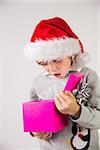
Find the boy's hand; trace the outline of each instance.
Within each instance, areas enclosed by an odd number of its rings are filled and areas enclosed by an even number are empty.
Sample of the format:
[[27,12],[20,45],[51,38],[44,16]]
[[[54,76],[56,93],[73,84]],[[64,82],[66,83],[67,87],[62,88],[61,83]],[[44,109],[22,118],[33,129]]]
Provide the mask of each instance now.
[[35,136],[41,139],[45,139],[46,140],[52,137],[52,133],[46,132],[32,132],[34,135]]
[[69,91],[64,91],[66,92],[61,92],[54,98],[55,102],[55,104],[57,108],[61,113],[70,115],[77,118],[80,114],[80,106],[77,102],[76,99],[73,94]]

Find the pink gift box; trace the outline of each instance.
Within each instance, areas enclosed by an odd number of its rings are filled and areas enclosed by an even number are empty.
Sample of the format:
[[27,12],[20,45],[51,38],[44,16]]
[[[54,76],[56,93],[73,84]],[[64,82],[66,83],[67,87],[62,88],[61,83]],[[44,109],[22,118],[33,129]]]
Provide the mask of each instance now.
[[[38,100],[26,102],[22,104],[23,110],[23,120],[24,132],[50,132],[54,133],[59,131],[65,128],[68,124],[68,116],[61,113],[57,110],[53,99],[51,100]],[[84,74],[80,73],[72,73],[69,77],[69,78],[64,89],[64,91],[67,90],[71,91],[76,87],[79,82],[84,76]]]
[[24,131],[27,132],[56,132],[62,129],[66,126],[67,126],[67,115],[64,115],[59,112],[56,108],[54,102],[54,100],[43,100],[41,101],[34,101],[28,102],[23,104],[24,120]]

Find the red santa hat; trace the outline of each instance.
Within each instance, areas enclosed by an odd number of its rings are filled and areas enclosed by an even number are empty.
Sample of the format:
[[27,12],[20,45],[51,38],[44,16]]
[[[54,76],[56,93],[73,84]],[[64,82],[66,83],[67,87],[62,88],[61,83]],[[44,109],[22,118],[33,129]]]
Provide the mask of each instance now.
[[35,61],[39,60],[40,61],[49,61],[53,60],[62,59],[66,56],[73,56],[79,54],[76,61],[77,63],[75,64],[81,65],[86,64],[89,59],[89,57],[88,53],[84,52],[83,46],[80,40],[79,39],[69,26],[62,18],[56,17],[55,18],[44,20],[42,20],[38,23],[32,36],[30,42],[27,43],[24,49],[24,51],[25,57],[26,57],[30,60]]

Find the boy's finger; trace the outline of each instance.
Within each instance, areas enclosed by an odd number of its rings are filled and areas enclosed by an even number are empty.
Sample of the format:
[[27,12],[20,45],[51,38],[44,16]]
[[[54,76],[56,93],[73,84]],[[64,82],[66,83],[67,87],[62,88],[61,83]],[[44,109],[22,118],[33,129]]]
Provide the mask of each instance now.
[[64,93],[65,92],[60,92],[60,96],[64,99],[65,103],[69,98],[69,95]]
[[74,96],[71,91],[65,91],[64,93],[68,95],[69,96],[75,97]]
[[46,132],[35,132],[34,135],[37,136],[41,136]]
[[47,137],[45,138],[48,139],[52,137],[52,133],[49,133]]
[[66,105],[66,99],[60,95],[57,96],[59,97],[57,97],[61,103],[63,107],[64,106]]
[[55,104],[58,110],[60,110],[62,108],[62,104],[61,103],[56,96],[55,100]]
[[44,138],[49,138],[50,136],[50,132],[49,134],[48,132],[44,134],[43,137]]
[[47,133],[45,133],[40,137],[38,138],[43,139],[47,139],[51,137],[51,133],[45,132]]
[[62,105],[62,104],[59,98],[58,97],[57,95],[54,99],[55,99],[55,103],[60,104],[58,105]]

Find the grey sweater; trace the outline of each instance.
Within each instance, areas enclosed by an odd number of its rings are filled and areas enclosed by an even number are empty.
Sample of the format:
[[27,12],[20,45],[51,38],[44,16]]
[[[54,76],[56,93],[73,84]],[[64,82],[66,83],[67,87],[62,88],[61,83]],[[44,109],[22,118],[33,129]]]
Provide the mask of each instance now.
[[[82,93],[82,89],[80,88],[79,87],[80,94],[79,92],[75,93],[74,94],[79,101],[79,102],[81,106],[81,113],[78,119],[72,118],[74,117],[69,116],[68,122],[68,126],[64,129],[56,133],[53,133],[51,138],[47,140],[39,139],[35,137],[33,138],[36,138],[39,144],[39,150],[88,150],[99,150],[99,143],[98,130],[100,127],[100,82],[99,78],[96,73],[96,72],[89,68],[85,67],[83,68],[82,68],[80,72],[84,72],[85,76],[84,80],[80,83],[80,87],[85,86],[85,90],[89,91],[86,93]],[[33,81],[31,90],[30,94],[30,98],[33,100],[38,99],[42,100],[43,99],[50,99],[54,98],[56,94],[64,89],[65,85],[69,75],[72,72],[69,72],[66,76],[66,77],[62,79],[58,79],[52,75],[46,74],[48,73],[43,73],[37,76]],[[87,86],[84,85],[89,85]]]

